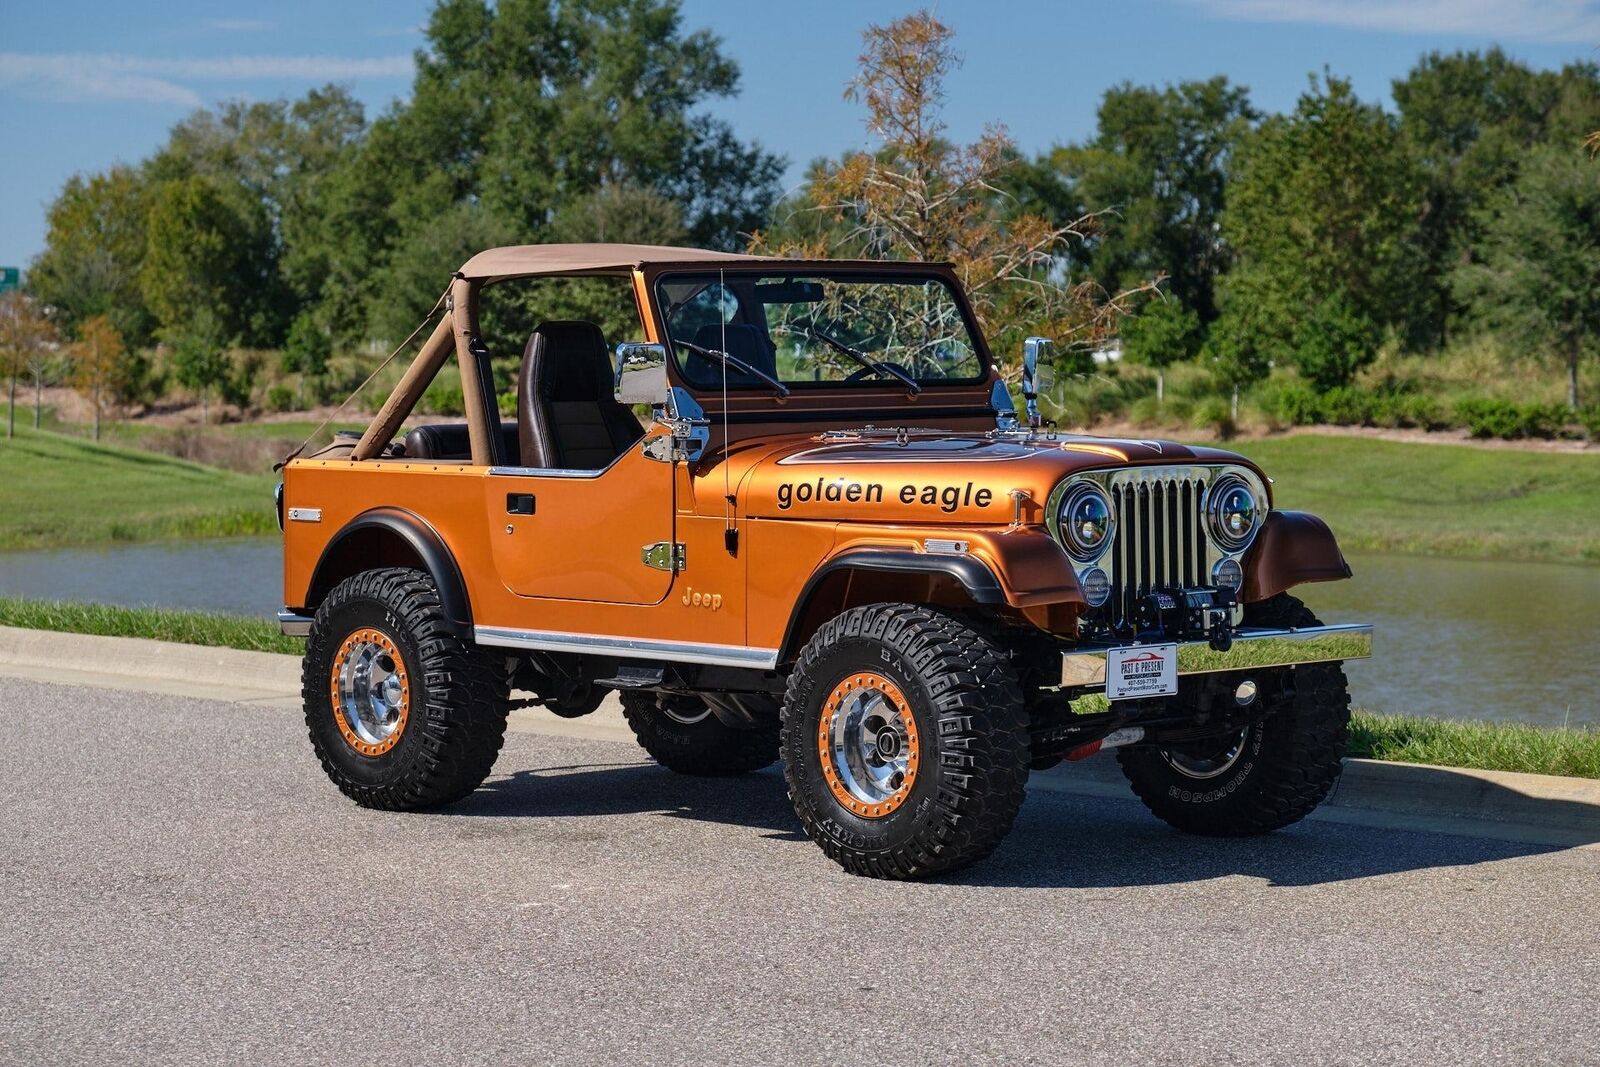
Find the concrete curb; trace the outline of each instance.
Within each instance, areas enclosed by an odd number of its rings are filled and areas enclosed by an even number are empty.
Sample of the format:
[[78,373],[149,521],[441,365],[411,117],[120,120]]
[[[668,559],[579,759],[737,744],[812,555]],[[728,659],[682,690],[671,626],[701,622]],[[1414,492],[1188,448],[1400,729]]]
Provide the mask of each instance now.
[[[1491,837],[1566,846],[1600,844],[1600,780],[1346,759],[1342,778],[1313,819]],[[154,692],[299,710],[301,666],[297,657],[154,641],[0,627],[0,674],[50,682]],[[1127,800],[1132,795],[1111,753],[1031,775],[1029,789]],[[510,730],[591,740],[632,741],[614,695],[595,714],[571,721],[539,711],[518,711],[511,715]]]

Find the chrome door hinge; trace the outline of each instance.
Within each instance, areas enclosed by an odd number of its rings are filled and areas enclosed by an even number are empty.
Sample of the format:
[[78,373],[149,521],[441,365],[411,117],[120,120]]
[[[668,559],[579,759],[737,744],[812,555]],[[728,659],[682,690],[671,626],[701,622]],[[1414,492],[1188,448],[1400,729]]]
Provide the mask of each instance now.
[[674,573],[684,570],[686,565],[686,549],[684,543],[668,542],[658,542],[643,546],[641,551],[642,561],[645,565],[653,568]]

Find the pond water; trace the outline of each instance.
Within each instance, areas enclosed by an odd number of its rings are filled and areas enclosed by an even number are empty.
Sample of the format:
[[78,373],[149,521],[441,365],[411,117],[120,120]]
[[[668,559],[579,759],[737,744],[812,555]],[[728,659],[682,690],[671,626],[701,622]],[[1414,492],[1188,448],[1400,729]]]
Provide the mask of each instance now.
[[[1377,627],[1375,658],[1348,666],[1354,704],[1368,708],[1456,718],[1519,720],[1549,725],[1600,726],[1600,567],[1468,561],[1373,555],[1352,556],[1353,581],[1303,586],[1296,591],[1326,621],[1370,621]],[[280,607],[281,560],[277,541],[233,540],[0,554],[0,595],[210,610],[269,617]]]

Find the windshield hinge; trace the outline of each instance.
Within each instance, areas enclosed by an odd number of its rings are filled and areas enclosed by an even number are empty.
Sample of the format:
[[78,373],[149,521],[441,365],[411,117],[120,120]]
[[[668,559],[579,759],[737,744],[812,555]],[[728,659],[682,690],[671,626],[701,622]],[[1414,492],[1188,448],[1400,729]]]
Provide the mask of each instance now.
[[671,542],[657,542],[643,546],[641,551],[642,561],[645,565],[655,569],[676,573],[686,569],[686,548],[683,543]]

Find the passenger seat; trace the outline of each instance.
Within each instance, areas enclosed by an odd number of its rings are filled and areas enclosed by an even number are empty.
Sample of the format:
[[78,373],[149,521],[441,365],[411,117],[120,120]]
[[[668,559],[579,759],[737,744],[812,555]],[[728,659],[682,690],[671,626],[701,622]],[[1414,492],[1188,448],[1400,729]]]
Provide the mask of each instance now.
[[559,320],[541,323],[530,336],[518,376],[518,423],[521,464],[526,467],[581,470],[603,470],[644,434],[631,409],[615,400],[613,364],[600,327],[589,321]]

